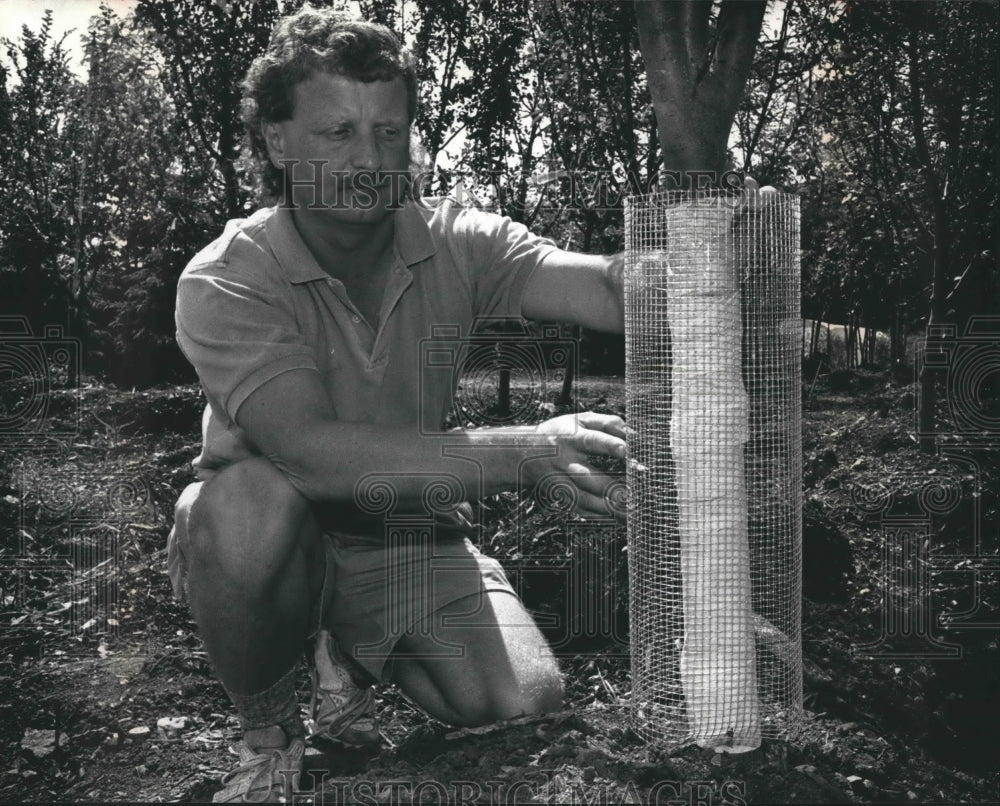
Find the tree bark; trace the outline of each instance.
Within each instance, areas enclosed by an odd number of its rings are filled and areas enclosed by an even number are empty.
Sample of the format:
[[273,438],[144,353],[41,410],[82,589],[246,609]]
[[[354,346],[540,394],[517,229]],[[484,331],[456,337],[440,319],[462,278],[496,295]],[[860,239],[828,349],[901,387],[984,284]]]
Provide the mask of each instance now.
[[766,6],[766,0],[726,0],[721,4],[717,24],[713,30],[709,16],[712,4],[703,0],[636,0],[635,7],[640,44],[657,121],[657,130],[664,168],[661,184],[668,179],[684,188],[697,187],[703,171],[709,184],[719,186],[726,166],[726,144],[748,78]]

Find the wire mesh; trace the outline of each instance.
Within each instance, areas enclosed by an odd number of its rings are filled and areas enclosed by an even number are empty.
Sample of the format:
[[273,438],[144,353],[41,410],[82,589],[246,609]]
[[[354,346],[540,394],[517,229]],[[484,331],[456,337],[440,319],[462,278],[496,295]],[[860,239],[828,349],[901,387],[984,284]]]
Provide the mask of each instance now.
[[801,381],[799,232],[799,199],[787,193],[754,191],[680,192],[670,191],[626,200],[626,417],[629,427],[628,520],[633,727],[645,740],[674,746],[693,742],[725,752],[741,752],[759,746],[762,738],[785,738],[797,725],[801,712]]

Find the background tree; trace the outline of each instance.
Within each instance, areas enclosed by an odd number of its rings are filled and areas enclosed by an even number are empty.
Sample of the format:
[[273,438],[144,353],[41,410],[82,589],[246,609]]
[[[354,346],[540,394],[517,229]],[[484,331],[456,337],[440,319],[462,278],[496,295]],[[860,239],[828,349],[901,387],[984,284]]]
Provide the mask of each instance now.
[[3,296],[4,312],[25,315],[36,324],[61,324],[77,331],[78,311],[84,300],[72,294],[72,233],[78,188],[74,172],[75,154],[80,144],[72,142],[75,134],[66,124],[68,108],[76,83],[69,68],[69,58],[62,40],[52,37],[52,12],[46,12],[37,33],[24,26],[19,41],[2,40],[7,63],[3,67],[5,88],[0,123],[4,130],[0,142],[0,163],[9,167],[0,186],[0,275],[6,292]]
[[[958,80],[958,76],[994,76],[998,55],[996,4],[892,3],[850,3],[828,29],[837,44],[832,65],[822,78],[823,102],[817,124],[824,132],[819,163],[826,174],[836,176],[825,189],[842,207],[840,214],[816,219],[816,237],[837,263],[843,298],[850,303],[849,316],[860,317],[867,326],[896,332],[894,355],[900,357],[904,333],[927,332],[929,350],[938,349],[939,324],[953,324],[960,336],[970,315],[998,310],[995,254],[997,191],[995,145],[998,140],[996,80]],[[920,377],[923,448],[932,451],[938,380],[932,371]]]
[[799,189],[813,177],[815,148],[817,134],[814,124],[818,111],[820,76],[822,65],[830,65],[830,34],[827,23],[838,14],[836,6],[811,4],[798,0],[785,0],[777,9],[781,12],[772,16],[771,25],[763,25],[744,95],[736,114],[731,139],[735,167],[752,175],[760,184]]
[[[85,80],[72,77],[65,48],[51,37],[52,15],[46,14],[38,34],[25,29],[19,43],[6,42],[7,57],[18,83],[8,92],[0,123],[7,131],[1,145],[5,164],[19,165],[0,190],[3,199],[0,229],[0,261],[5,289],[4,299],[11,311],[29,317],[38,333],[45,324],[62,323],[83,343],[84,368],[132,385],[178,378],[179,353],[173,343],[173,287],[196,239],[189,230],[182,247],[186,259],[161,278],[162,299],[146,293],[161,266],[156,258],[170,241],[164,234],[179,228],[169,208],[181,182],[204,184],[207,178],[183,166],[173,109],[159,80],[158,54],[145,36],[103,6],[83,37]],[[202,193],[191,184],[182,195],[180,221]]]
[[91,365],[122,385],[137,386],[194,378],[174,342],[173,306],[177,278],[200,240],[207,242],[214,229],[210,209],[204,202],[204,189],[212,180],[206,163],[185,160],[184,131],[162,81],[157,49],[146,31],[104,9],[92,19],[83,43],[88,76],[73,113],[86,149],[79,160],[81,221],[87,224],[85,261],[99,286],[94,302]]
[[[436,179],[425,192],[471,192],[486,205],[575,250],[612,252],[622,247],[622,199],[662,181],[664,169],[696,164],[743,168],[762,180],[797,190],[802,200],[804,310],[809,318],[844,323],[862,361],[874,358],[876,329],[892,334],[893,358],[907,360],[906,341],[936,322],[962,324],[995,294],[996,81],[959,78],[991,75],[997,56],[996,4],[887,3],[813,4],[792,0],[778,7],[752,61],[746,56],[764,3],[516,1],[476,0],[361,0],[361,12],[396,29],[417,55],[422,106],[416,127]],[[42,323],[62,322],[90,341],[88,365],[128,383],[123,365],[145,366],[154,383],[153,365],[121,355],[154,355],[168,367],[173,338],[171,287],[185,262],[230,218],[250,209],[250,189],[240,161],[239,84],[251,59],[262,50],[278,12],[276,1],[140,0],[134,25],[104,10],[86,33],[84,80],[72,75],[64,45],[52,37],[51,15],[0,53],[0,157],[12,168],[0,190],[0,272],[6,308]],[[590,371],[621,371],[621,340],[586,332],[581,336],[584,367]],[[726,110],[736,113],[732,133],[720,122]],[[346,0],[319,0],[318,4],[352,10]],[[746,92],[735,90],[745,72]],[[287,13],[301,2],[281,3]]]
[[239,115],[242,81],[253,59],[265,50],[272,25],[279,15],[276,0],[234,0],[227,2],[212,0],[140,0],[135,12],[136,20],[153,33],[166,67],[166,84],[184,130],[187,164],[209,163],[212,167],[212,181],[209,186],[219,219],[242,217],[247,211],[250,199],[249,188],[242,182],[237,168],[243,130]]

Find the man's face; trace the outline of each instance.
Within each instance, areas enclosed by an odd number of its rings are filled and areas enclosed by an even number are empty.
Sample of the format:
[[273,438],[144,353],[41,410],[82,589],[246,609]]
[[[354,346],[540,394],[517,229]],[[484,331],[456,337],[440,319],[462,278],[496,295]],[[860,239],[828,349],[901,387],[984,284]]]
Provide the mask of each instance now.
[[294,87],[294,114],[292,120],[265,124],[264,131],[272,164],[280,168],[285,165],[293,180],[292,201],[301,208],[309,208],[316,201],[322,204],[324,214],[342,222],[375,223],[401,202],[409,165],[409,125],[406,88],[402,78],[367,83],[324,72],[319,72]]

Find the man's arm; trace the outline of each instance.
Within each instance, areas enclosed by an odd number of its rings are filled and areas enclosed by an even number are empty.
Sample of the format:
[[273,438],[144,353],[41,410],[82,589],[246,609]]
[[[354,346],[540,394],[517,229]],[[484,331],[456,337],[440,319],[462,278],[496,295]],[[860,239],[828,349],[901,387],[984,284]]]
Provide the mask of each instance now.
[[[392,426],[338,421],[316,372],[299,369],[282,373],[255,390],[240,407],[235,418],[262,454],[275,464],[308,500],[353,503],[356,483],[370,473],[393,471],[399,473],[395,491],[402,505],[419,502],[424,482],[417,474],[454,475],[461,480],[468,498],[476,498],[534,483],[553,474],[566,478],[577,487],[578,512],[606,516],[612,513],[604,497],[614,479],[589,467],[587,455],[601,454],[625,458],[624,423],[616,416],[589,413],[559,417],[533,427],[449,432],[444,438],[420,436],[412,426]],[[458,446],[469,461],[443,456],[442,446]],[[538,457],[539,448],[552,455]]]
[[525,287],[521,311],[525,318],[542,321],[571,323],[595,330],[618,333],[624,332],[624,312],[623,289],[624,254],[609,256],[596,256],[557,250],[549,254],[532,273]]

